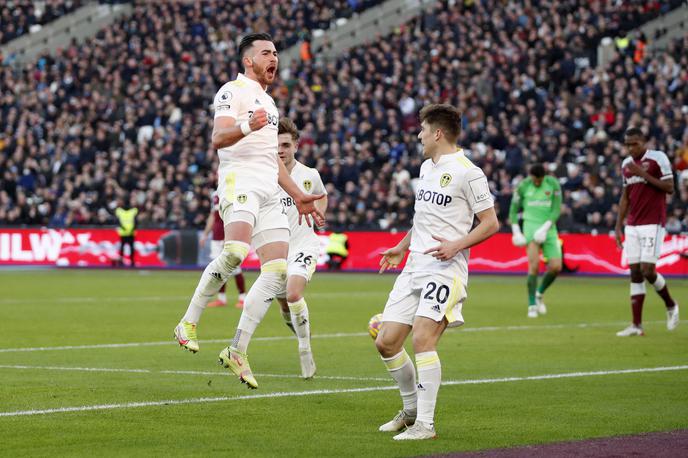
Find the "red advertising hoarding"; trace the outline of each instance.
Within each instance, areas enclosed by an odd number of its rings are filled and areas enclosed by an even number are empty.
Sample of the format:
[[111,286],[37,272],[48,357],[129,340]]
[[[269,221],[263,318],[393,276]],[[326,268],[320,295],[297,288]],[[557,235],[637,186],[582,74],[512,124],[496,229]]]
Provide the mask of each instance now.
[[[116,264],[119,259],[119,237],[114,229],[0,229],[0,265],[34,265],[106,267]],[[138,230],[136,237],[136,266],[141,267],[192,267],[207,264],[207,247],[200,249],[198,245],[198,233],[194,231],[148,230]],[[563,234],[564,260],[567,265],[584,274],[626,275],[628,266],[622,251],[617,248],[613,238],[607,235]],[[471,273],[522,273],[526,271],[527,261],[525,249],[512,246],[510,234],[497,234],[486,242],[472,249],[469,262]],[[348,233],[350,254],[343,266],[343,270],[377,271],[380,252],[397,243],[405,233],[361,232]],[[688,235],[672,235],[665,238],[657,269],[665,274],[688,276]],[[325,249],[327,242],[327,234],[320,234],[321,254],[317,264],[323,268],[327,260]],[[259,268],[258,258],[252,250],[243,266],[247,268]]]

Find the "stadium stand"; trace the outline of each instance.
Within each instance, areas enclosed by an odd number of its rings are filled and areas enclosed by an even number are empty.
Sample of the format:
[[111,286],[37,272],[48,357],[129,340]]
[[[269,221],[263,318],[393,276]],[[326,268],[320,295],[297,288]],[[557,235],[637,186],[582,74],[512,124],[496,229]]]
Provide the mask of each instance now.
[[44,25],[58,18],[75,10],[81,6],[82,0],[44,0],[40,1],[32,0],[9,0],[0,5],[0,44],[3,44],[30,32],[32,27]]
[[[461,142],[488,174],[499,208],[501,221],[505,221],[512,189],[530,161],[546,161],[562,183],[566,198],[559,227],[564,231],[611,230],[620,189],[621,134],[627,124],[641,124],[651,136],[651,147],[666,151],[680,175],[679,189],[671,203],[668,230],[688,231],[688,35],[674,42],[664,53],[640,55],[640,37],[631,36],[615,61],[603,70],[595,68],[595,48],[602,35],[618,37],[659,12],[659,2],[626,5],[562,1],[550,1],[547,13],[533,7],[487,2],[443,3],[397,29],[394,34],[350,50],[333,62],[316,56],[304,62],[294,62],[273,90],[284,115],[292,117],[303,130],[300,154],[305,163],[319,169],[331,193],[328,217],[332,229],[408,229],[413,206],[413,177],[418,176],[417,110],[428,101],[445,101],[461,107],[466,117]],[[178,3],[137,3],[132,16],[100,32],[96,37],[21,67],[6,65],[0,66],[0,152],[0,222],[5,224],[63,226],[112,224],[117,198],[129,198],[140,208],[139,227],[202,227],[207,215],[217,159],[208,142],[212,121],[209,105],[217,88],[236,74],[240,66],[234,55],[235,40],[243,31],[268,28],[282,46],[297,42],[313,29],[325,27],[332,18],[353,12],[350,2],[338,2],[336,9],[325,12],[315,2],[270,3],[274,9],[297,5],[320,13],[272,14],[270,24],[259,7],[219,8],[220,2],[204,2],[201,7]],[[362,8],[378,2],[358,2]]]

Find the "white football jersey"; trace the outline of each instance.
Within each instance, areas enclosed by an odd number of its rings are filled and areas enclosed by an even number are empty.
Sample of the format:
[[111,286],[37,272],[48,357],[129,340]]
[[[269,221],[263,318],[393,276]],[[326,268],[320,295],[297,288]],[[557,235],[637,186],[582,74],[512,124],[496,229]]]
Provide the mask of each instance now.
[[[285,191],[280,188],[280,199],[288,217],[291,234],[289,244],[289,249],[290,253],[303,250],[315,251],[319,251],[319,241],[312,226],[309,227],[304,219],[299,225],[299,214],[293,200]],[[306,166],[295,160],[295,165],[290,174],[291,177],[301,190],[306,194],[328,194],[317,170]]]
[[463,150],[459,150],[455,153],[441,156],[436,165],[430,158],[422,164],[417,188],[409,258],[404,270],[412,272],[445,270],[455,264],[467,276],[468,249],[464,250],[448,261],[440,261],[428,254],[423,254],[426,250],[438,246],[440,242],[432,238],[433,235],[454,241],[465,237],[471,230],[475,214],[494,206],[486,175],[464,155]]
[[277,187],[279,169],[278,144],[277,138],[279,115],[278,110],[272,98],[262,87],[259,83],[239,73],[237,79],[224,84],[217,93],[214,99],[215,119],[226,116],[234,118],[237,126],[249,119],[257,109],[262,108],[266,110],[268,119],[268,124],[259,130],[252,132],[231,146],[219,149],[218,154],[220,159],[218,189],[218,194],[223,197],[226,177],[230,171],[241,177],[257,180],[260,186]]

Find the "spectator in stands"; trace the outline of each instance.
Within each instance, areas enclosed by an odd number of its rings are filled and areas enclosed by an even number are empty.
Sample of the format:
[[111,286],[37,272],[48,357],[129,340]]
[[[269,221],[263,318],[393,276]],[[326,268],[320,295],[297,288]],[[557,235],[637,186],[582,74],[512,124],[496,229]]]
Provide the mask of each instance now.
[[[650,137],[649,147],[664,150],[677,167],[687,168],[688,119],[688,36],[673,42],[665,52],[621,55],[604,68],[596,68],[596,46],[603,35],[618,36],[658,13],[635,3],[549,2],[548,11],[533,10],[519,3],[488,2],[443,2],[396,29],[391,36],[349,50],[337,59],[328,62],[314,50],[311,60],[293,63],[288,76],[273,89],[282,113],[296,120],[304,133],[300,148],[305,165],[317,167],[330,188],[330,221],[342,230],[363,227],[404,230],[410,227],[415,183],[420,164],[417,123],[409,107],[440,101],[460,106],[465,118],[460,143],[469,149],[472,160],[486,171],[503,221],[514,186],[531,162],[548,162],[565,191],[560,230],[611,230],[620,186],[619,173],[623,127],[640,124]],[[228,79],[239,70],[232,56],[235,38],[270,15],[270,28],[283,48],[335,19],[380,2],[333,2],[329,8],[318,8],[316,2],[237,2],[234,9],[217,0],[194,4],[171,2],[136,2],[132,16],[102,30],[97,36],[22,66],[7,63],[0,67],[0,222],[7,224],[109,224],[118,199],[130,193],[140,208],[139,227],[201,228],[209,208],[208,183],[218,158],[209,145],[210,103],[217,83]],[[668,210],[688,231],[688,190],[681,184]],[[445,78],[457,82],[453,88],[440,84]]]

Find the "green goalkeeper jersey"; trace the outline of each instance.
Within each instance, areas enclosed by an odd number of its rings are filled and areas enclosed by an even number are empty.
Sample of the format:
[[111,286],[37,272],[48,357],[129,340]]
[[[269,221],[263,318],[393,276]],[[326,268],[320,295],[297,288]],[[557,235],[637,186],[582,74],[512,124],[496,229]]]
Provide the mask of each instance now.
[[539,187],[535,186],[531,177],[527,178],[520,183],[513,195],[510,207],[509,216],[510,223],[514,224],[518,222],[518,212],[522,207],[523,213],[524,226],[539,226],[550,220],[554,229],[561,210],[561,188],[557,179],[553,176],[545,175]]

